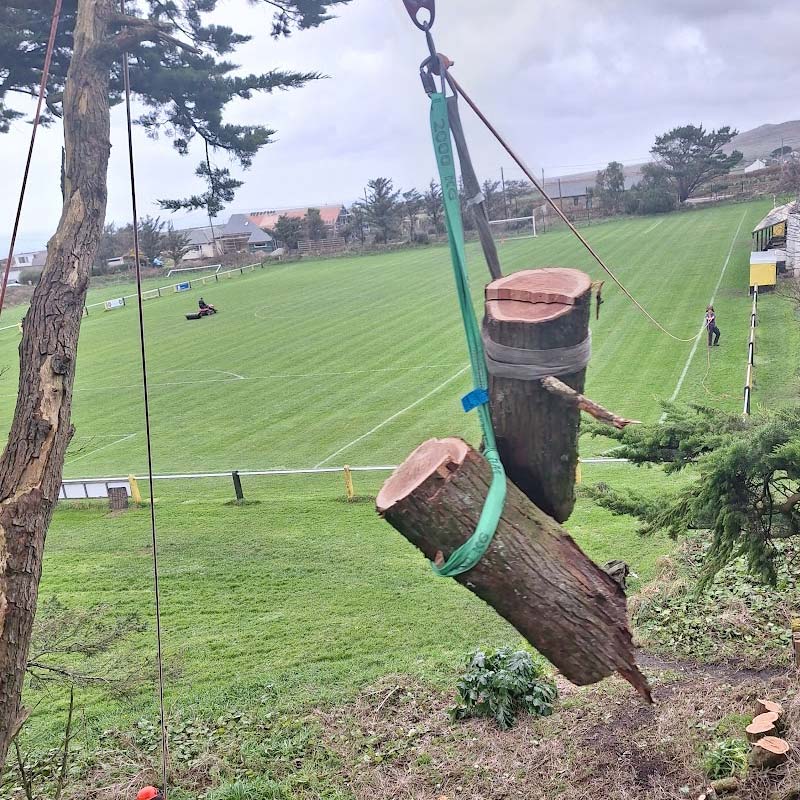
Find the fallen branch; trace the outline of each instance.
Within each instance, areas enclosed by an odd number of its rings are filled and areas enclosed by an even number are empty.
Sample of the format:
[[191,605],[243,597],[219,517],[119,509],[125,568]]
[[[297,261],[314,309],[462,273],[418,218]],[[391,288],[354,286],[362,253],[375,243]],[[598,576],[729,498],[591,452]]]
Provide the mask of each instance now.
[[571,406],[586,413],[601,422],[622,429],[631,424],[640,424],[640,421],[624,418],[606,409],[597,403],[579,393],[555,377],[549,376],[542,379],[541,382],[545,389]]

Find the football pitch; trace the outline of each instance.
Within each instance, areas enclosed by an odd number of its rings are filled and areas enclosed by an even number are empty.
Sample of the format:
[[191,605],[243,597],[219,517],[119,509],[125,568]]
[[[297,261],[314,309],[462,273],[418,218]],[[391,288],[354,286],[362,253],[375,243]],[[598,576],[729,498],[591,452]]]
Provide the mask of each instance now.
[[[447,247],[437,246],[375,255],[273,265],[183,294],[171,293],[145,303],[155,472],[174,473],[396,464],[426,437],[456,435],[478,441],[477,419],[461,411],[459,399],[471,386]],[[575,266],[606,282],[600,318],[592,321],[594,351],[588,373],[587,394],[621,414],[646,421],[658,418],[661,399],[705,401],[734,410],[740,408],[745,365],[749,303],[747,292],[749,232],[769,206],[763,202],[604,223],[586,229],[586,236],[644,306],[676,336],[688,339],[699,332],[706,304],[714,297],[723,340],[709,362],[703,337],[697,345],[673,340],[657,330],[601,272],[567,231],[500,243],[504,272],[540,266]],[[126,308],[107,312],[95,308],[82,324],[73,414],[76,434],[65,463],[65,477],[143,474],[146,466],[136,312],[131,301]],[[12,329],[0,333],[0,430],[8,430],[16,395],[18,333]],[[468,249],[474,299],[480,305],[487,270],[474,243]],[[769,347],[759,346],[762,379],[754,402],[768,402],[780,382],[770,380]],[[767,296],[761,313],[776,315],[775,326],[763,323],[764,336],[774,335],[789,304]],[[186,321],[200,294],[221,310],[215,317]],[[127,286],[93,290],[90,302],[131,291]],[[599,451],[600,443],[583,440],[584,455]],[[12,308],[3,320],[10,325],[23,311]]]
[[[431,247],[372,256],[272,266],[203,287],[203,297],[221,310],[215,317],[187,322],[201,292],[169,294],[145,304],[156,471],[160,473],[396,464],[427,436],[460,435],[478,443],[477,420],[461,411],[459,398],[471,387],[447,248]],[[435,577],[421,555],[376,516],[370,500],[386,474],[356,474],[356,491],[365,502],[345,503],[341,474],[244,479],[247,505],[233,506],[230,479],[156,483],[164,652],[170,670],[165,697],[172,710],[258,706],[267,686],[274,687],[281,705],[301,708],[349,697],[359,688],[387,674],[410,674],[451,686],[454,667],[475,647],[522,643],[517,633],[464,587]],[[694,400],[740,410],[750,309],[747,287],[749,231],[767,208],[759,203],[600,224],[587,229],[587,236],[645,306],[681,339],[699,333],[705,306],[714,295],[723,339],[708,361],[705,343],[680,343],[660,333],[608,282],[599,321],[592,321],[594,348],[586,393],[623,415],[656,421],[662,399]],[[124,644],[125,656],[152,677],[153,625],[152,570],[148,508],[110,515],[102,503],[59,505],[48,536],[40,594],[77,609],[140,614],[149,627]],[[76,434],[64,471],[74,477],[144,474],[145,456],[135,308],[93,313],[83,321],[74,407]],[[656,573],[659,558],[674,546],[664,535],[639,537],[633,520],[611,515],[582,497],[566,527],[585,551],[600,564],[621,557],[638,576],[633,590]],[[754,413],[797,394],[796,372],[800,343],[792,305],[776,295],[760,300]],[[500,244],[505,272],[544,265],[577,266],[603,278],[566,232]],[[92,731],[155,715],[151,681],[133,696],[119,703],[96,689],[83,689],[82,699]],[[662,473],[617,465],[585,465],[582,479],[646,493]],[[0,426],[8,426],[15,402],[17,332],[0,331]],[[57,695],[38,706],[33,730],[57,737],[65,699]],[[486,270],[475,245],[469,247],[474,297],[479,304]],[[130,286],[93,290],[90,303],[129,292]],[[602,453],[604,442],[583,437],[582,454]],[[10,308],[6,324],[24,311]]]

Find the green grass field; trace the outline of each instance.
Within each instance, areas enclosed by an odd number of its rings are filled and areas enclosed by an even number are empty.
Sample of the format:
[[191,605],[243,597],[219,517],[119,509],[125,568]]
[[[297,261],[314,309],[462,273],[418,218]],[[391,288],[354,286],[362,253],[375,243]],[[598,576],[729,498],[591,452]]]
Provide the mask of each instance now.
[[[191,322],[182,316],[195,306],[198,293],[172,294],[146,304],[156,472],[163,473],[333,465],[396,463],[427,436],[454,434],[476,439],[476,420],[461,413],[458,399],[470,386],[446,247],[436,247],[374,256],[278,266],[206,287],[206,298],[222,310],[217,317]],[[679,399],[710,399],[737,409],[744,377],[748,306],[746,284],[749,231],[766,208],[759,203],[602,224],[589,229],[590,240],[651,312],[680,338],[694,336],[730,253],[716,301],[724,346],[715,351],[706,382],[706,347],[698,347],[682,383]],[[95,311],[83,322],[73,416],[77,433],[64,470],[67,477],[143,472],[145,466],[135,309],[110,312]],[[594,353],[586,388],[596,400],[637,419],[655,419],[660,400],[674,395],[693,346],[663,336],[608,282],[601,317],[593,326]],[[501,245],[505,271],[545,265],[582,266],[598,279],[603,276],[565,231]],[[9,367],[0,387],[0,430],[8,425],[15,397],[17,332],[0,332],[0,367]],[[475,299],[480,299],[485,272],[476,245],[469,251]]]
[[[458,434],[477,442],[477,420],[461,413],[459,398],[470,386],[447,249],[433,247],[381,255],[274,266],[207,287],[203,296],[222,310],[218,316],[190,323],[182,316],[195,306],[199,292],[165,296],[146,305],[156,473],[396,464],[426,437]],[[386,673],[411,673],[442,681],[470,648],[519,640],[507,625],[460,585],[434,577],[420,555],[377,518],[370,502],[346,504],[339,475],[246,479],[245,494],[259,504],[232,507],[229,481],[158,483],[156,491],[160,534],[165,652],[171,669],[166,699],[171,705],[213,707],[256,700],[274,683],[282,704],[296,706],[335,700]],[[663,399],[698,400],[736,410],[741,407],[750,301],[747,292],[749,231],[769,206],[755,203],[594,225],[586,235],[646,307],[680,338],[698,333],[705,306],[715,292],[723,345],[707,358],[704,340],[697,349],[662,335],[607,281],[600,321],[593,322],[594,351],[586,393],[624,415],[654,421]],[[83,321],[74,409],[76,436],[64,469],[67,477],[144,473],[145,459],[135,311],[128,309],[91,315]],[[153,622],[148,513],[140,508],[112,518],[96,507],[62,508],[55,515],[46,550],[42,591],[78,608],[104,603],[119,611],[138,610]],[[789,302],[767,295],[761,303],[755,404],[783,402],[796,394],[796,367],[800,341]],[[646,581],[671,542],[637,537],[631,524],[581,500],[567,527],[598,562],[621,557]],[[577,266],[603,278],[566,232],[501,244],[505,272],[545,265]],[[7,429],[15,401],[17,333],[0,331],[0,427]],[[90,718],[100,727],[153,709],[150,693],[120,704],[87,694]],[[620,466],[586,465],[583,478],[643,489],[659,474]],[[476,302],[480,300],[485,272],[475,245],[468,249]],[[128,644],[132,659],[152,655],[152,628]],[[358,494],[374,496],[382,476],[358,474]],[[604,442],[586,439],[583,454],[600,453]],[[125,287],[93,293],[92,301],[123,293]],[[58,699],[38,711],[43,729]]]

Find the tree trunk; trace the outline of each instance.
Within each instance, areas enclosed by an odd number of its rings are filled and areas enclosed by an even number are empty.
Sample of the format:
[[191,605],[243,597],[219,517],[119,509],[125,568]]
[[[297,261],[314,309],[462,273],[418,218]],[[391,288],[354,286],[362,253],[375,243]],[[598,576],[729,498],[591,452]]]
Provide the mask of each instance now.
[[[649,700],[649,687],[635,664],[624,594],[609,576],[588,559],[564,529],[530,502],[513,484],[508,483],[505,507],[492,543],[476,567],[456,579],[488,603],[573,682],[580,685],[593,684],[617,670]],[[430,559],[441,560],[466,541],[475,529],[492,476],[488,462],[460,439],[451,438],[429,440],[415,450],[385,483],[377,498],[377,509],[388,522]]]
[[560,523],[569,518],[575,503],[574,487],[578,458],[580,408],[566,404],[542,385],[540,378],[509,377],[517,369],[498,366],[495,358],[508,363],[518,356],[502,350],[502,346],[527,351],[557,351],[549,356],[539,353],[518,361],[561,362],[548,372],[580,394],[584,388],[586,368],[569,369],[575,354],[558,354],[557,349],[577,346],[588,339],[591,299],[591,281],[587,274],[571,269],[539,269],[519,272],[489,284],[486,289],[486,308],[484,322],[492,416],[499,453],[509,477],[536,505]]
[[21,699],[28,650],[35,611],[45,538],[58,495],[65,454],[73,432],[70,417],[79,328],[92,262],[99,242],[105,215],[108,156],[110,151],[109,72],[108,56],[101,44],[106,39],[114,6],[109,0],[79,0],[74,37],[74,49],[63,97],[65,151],[64,204],[57,231],[48,244],[47,262],[23,324],[18,399],[7,445],[0,459],[0,769],[4,764],[9,745],[24,718]]
[[788,743],[783,739],[772,736],[766,736],[753,744],[751,751],[749,760],[751,765],[756,768],[765,769],[776,767],[788,760],[791,749]]

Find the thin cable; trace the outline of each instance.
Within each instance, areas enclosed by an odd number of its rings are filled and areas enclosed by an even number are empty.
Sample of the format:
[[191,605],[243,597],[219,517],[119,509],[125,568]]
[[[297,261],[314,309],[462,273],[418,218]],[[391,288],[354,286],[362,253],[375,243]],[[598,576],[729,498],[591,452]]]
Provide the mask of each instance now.
[[0,315],[2,312],[18,231],[32,158],[35,140],[41,116],[41,111],[50,70],[62,5],[62,0],[56,0],[53,13],[37,103],[28,151],[11,238],[8,255],[0,289]]
[[[164,800],[167,798],[168,746],[164,696],[164,679],[158,555],[158,542],[155,509],[150,414],[144,321],[137,206],[130,95],[130,80],[128,54],[123,53],[123,72],[125,99],[133,231],[139,331],[146,441],[148,480],[150,499],[150,516],[156,625],[159,708],[160,714],[162,767],[161,772],[162,783],[161,790]],[[124,0],[120,0],[120,10],[124,13]]]
[[461,95],[474,112],[515,162],[556,213],[579,240],[594,259],[628,298],[655,326],[672,339],[681,342],[691,342],[697,339],[697,335],[687,338],[682,338],[675,335],[668,330],[645,309],[643,305],[635,298],[587,241],[545,190],[544,186],[535,178],[531,171],[464,90],[448,70],[447,79],[454,91]]

